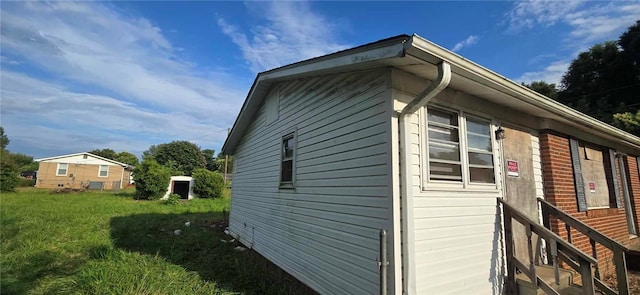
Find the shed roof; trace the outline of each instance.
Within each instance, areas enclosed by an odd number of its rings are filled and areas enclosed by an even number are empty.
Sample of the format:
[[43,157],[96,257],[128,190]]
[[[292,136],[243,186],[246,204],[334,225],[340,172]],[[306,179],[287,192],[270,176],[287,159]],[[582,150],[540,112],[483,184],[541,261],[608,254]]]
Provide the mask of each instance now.
[[223,154],[233,154],[243,134],[248,127],[273,84],[282,81],[306,77],[386,67],[394,67],[431,81],[437,77],[437,64],[446,60],[451,66],[452,76],[449,87],[495,103],[533,115],[541,119],[540,127],[551,129],[558,126],[570,126],[564,130],[558,130],[572,136],[572,133],[593,135],[615,143],[615,148],[634,151],[640,150],[640,138],[570,108],[440,46],[414,34],[397,36],[319,57],[310,59],[259,73],[256,77],[231,131],[222,148]]

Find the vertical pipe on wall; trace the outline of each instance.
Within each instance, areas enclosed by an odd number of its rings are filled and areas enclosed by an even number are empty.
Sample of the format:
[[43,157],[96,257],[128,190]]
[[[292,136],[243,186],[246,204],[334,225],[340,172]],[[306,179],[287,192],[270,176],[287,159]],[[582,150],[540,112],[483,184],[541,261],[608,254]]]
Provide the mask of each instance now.
[[387,295],[387,268],[389,264],[387,256],[387,233],[385,229],[380,229],[380,243],[379,247],[380,253],[380,259],[379,263],[380,271],[380,295]]

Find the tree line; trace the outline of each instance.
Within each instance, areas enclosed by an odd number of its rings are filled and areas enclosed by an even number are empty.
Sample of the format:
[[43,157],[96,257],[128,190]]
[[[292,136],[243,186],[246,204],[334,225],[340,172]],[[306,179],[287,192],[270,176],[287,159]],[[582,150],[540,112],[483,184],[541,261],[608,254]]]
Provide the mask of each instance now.
[[567,71],[563,76],[559,85],[554,84],[543,81],[537,81],[524,85],[535,91],[570,107],[606,123],[610,124],[635,135],[640,137],[640,19],[635,24],[629,27],[618,39],[597,44],[585,51],[580,53],[571,63]]

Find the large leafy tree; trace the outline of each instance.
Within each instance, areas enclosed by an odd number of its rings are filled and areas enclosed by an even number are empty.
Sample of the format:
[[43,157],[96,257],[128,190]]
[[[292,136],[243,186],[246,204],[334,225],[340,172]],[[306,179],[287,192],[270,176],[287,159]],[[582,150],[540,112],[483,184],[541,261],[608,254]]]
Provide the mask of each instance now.
[[640,65],[640,19],[634,25],[630,27],[627,31],[620,36],[618,43],[622,49],[623,53],[627,55],[629,59],[633,61],[634,65],[636,66]]
[[137,156],[129,152],[123,151],[118,153],[117,153],[114,159],[114,160],[118,161],[122,163],[128,164],[133,166],[137,165],[139,161],[138,160]]
[[4,128],[0,126],[0,148],[3,150],[5,150],[10,141],[8,137],[5,133]]
[[103,149],[95,149],[91,151],[89,151],[89,153],[105,158],[113,160],[116,160],[117,154],[114,150],[107,148]]
[[211,149],[205,149],[201,150],[206,162],[206,169],[211,171],[215,171],[217,170],[215,154],[215,151]]
[[205,168],[206,164],[205,158],[198,146],[188,141],[171,141],[173,142],[157,145],[153,145],[146,151],[142,154],[144,159],[153,159],[162,165],[168,167],[172,170],[172,174],[180,174],[191,175],[194,169],[199,168]]
[[614,125],[640,136],[640,129],[634,125],[637,119],[636,115],[640,109],[640,20],[633,25],[627,31],[622,34],[617,42],[611,41],[595,45],[588,50],[579,54],[577,58],[572,62],[567,72],[563,77],[561,83],[561,90],[558,94],[558,100],[563,103],[600,120]]
[[558,90],[556,85],[552,83],[551,84],[544,81],[535,81],[530,84],[527,84],[523,83],[521,84],[535,91],[552,99],[557,100],[558,96]]

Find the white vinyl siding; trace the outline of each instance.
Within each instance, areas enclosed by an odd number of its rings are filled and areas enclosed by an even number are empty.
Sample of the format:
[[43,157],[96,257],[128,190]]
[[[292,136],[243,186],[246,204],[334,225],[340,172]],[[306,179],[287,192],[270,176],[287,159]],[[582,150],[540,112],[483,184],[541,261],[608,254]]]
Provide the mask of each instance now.
[[[267,111],[264,104],[256,114],[254,120],[241,139],[234,156],[234,178],[232,190],[232,208],[230,218],[230,231],[244,244],[252,248],[315,290],[328,294],[378,294],[379,229],[391,230],[391,189],[389,185],[390,155],[388,143],[391,116],[390,97],[387,85],[388,74],[385,70],[316,77],[284,82],[274,85],[267,99],[267,106],[277,95],[279,120],[266,125]],[[295,133],[294,169],[295,189],[280,189],[283,138],[293,129]]]
[[56,176],[66,176],[68,172],[68,163],[58,163],[57,165]]
[[[409,151],[411,152],[412,190],[412,207],[401,210],[411,210],[412,222],[412,230],[406,235],[412,235],[413,245],[410,252],[402,254],[409,256],[408,261],[415,264],[411,270],[416,277],[409,284],[415,285],[415,294],[502,294],[503,286],[504,266],[500,212],[495,199],[501,196],[501,177],[500,145],[494,143],[492,152],[496,183],[491,185],[471,183],[465,185],[460,181],[428,181],[428,152],[427,148],[428,142],[427,110],[423,109],[411,116],[411,122],[408,126],[410,133]],[[396,110],[400,109],[411,95],[405,95],[400,91],[396,91],[399,100]],[[467,141],[466,133],[459,138],[461,142]],[[448,98],[444,93],[437,98],[444,100]],[[469,157],[463,149],[462,158]],[[464,178],[469,176],[465,173],[463,168]],[[482,118],[474,115],[471,118]]]
[[109,171],[109,165],[99,165],[99,169],[98,176],[101,177],[108,177]]

